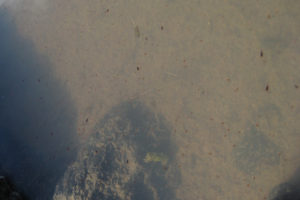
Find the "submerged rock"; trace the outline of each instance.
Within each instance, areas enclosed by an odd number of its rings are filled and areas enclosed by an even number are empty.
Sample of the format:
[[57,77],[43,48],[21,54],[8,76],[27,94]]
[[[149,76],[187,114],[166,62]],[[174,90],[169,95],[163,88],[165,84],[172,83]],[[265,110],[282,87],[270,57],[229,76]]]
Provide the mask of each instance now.
[[277,166],[280,162],[280,158],[279,154],[280,150],[278,146],[265,134],[257,129],[252,125],[249,130],[245,134],[245,135],[241,142],[236,147],[233,151],[233,155],[235,159],[235,163],[238,169],[248,174],[254,174],[258,172],[258,170],[262,169],[266,166]]
[[272,189],[269,195],[269,200],[300,200],[300,169],[298,169],[295,174],[293,174],[291,178],[286,182],[282,183],[278,185]]
[[77,159],[67,170],[63,178],[57,186],[54,196],[54,200],[84,199],[119,200],[165,200],[176,199],[175,191],[180,182],[180,173],[175,163],[176,147],[172,141],[170,129],[162,116],[153,113],[141,103],[133,101],[124,103],[111,110],[96,126],[95,131],[87,143],[80,151]]
[[0,199],[3,200],[22,200],[22,198],[20,194],[14,190],[14,189],[8,182],[5,177],[1,176],[0,177]]

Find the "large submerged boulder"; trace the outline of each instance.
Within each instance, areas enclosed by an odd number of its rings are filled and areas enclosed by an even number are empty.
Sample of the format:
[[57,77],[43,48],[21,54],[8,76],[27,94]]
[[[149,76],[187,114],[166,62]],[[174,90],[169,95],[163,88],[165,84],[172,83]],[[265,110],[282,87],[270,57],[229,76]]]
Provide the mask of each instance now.
[[83,199],[120,200],[176,200],[176,188],[180,183],[180,173],[175,162],[176,146],[172,141],[170,129],[165,120],[161,115],[153,113],[141,103],[133,101],[124,103],[114,108],[97,124],[94,132],[87,143],[80,151],[77,159],[67,170],[62,179],[57,186],[54,196],[54,200],[79,200]]

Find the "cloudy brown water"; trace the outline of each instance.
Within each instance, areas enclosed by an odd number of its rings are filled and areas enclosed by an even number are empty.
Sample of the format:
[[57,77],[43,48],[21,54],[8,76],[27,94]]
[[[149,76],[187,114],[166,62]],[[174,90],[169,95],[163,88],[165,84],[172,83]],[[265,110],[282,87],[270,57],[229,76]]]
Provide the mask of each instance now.
[[[28,72],[40,86],[30,83],[27,88],[29,95],[33,86],[35,93],[44,95],[43,100],[57,103],[47,103],[46,111],[37,111],[47,123],[40,122],[41,130],[49,131],[50,136],[41,137],[42,142],[35,140],[39,133],[22,136],[15,136],[20,143],[43,157],[48,156],[72,159],[72,155],[80,145],[85,143],[93,132],[95,125],[115,106],[132,100],[141,102],[154,113],[164,116],[171,128],[171,136],[177,145],[176,162],[181,174],[181,184],[176,190],[176,198],[193,200],[228,199],[236,200],[271,199],[273,188],[290,180],[295,174],[300,164],[299,153],[300,131],[300,75],[300,2],[296,0],[273,0],[259,1],[217,0],[205,1],[185,0],[120,1],[78,0],[53,0],[40,2],[26,1],[8,6],[3,5],[0,10],[9,16],[6,23],[11,25],[18,36],[28,44],[43,61]],[[34,109],[43,108],[41,101],[24,103]],[[18,68],[21,77],[13,75],[13,81],[22,82],[24,66]],[[52,141],[52,128],[60,132],[60,136]],[[51,172],[43,174],[43,168],[49,167],[45,163],[39,172],[45,177]],[[59,162],[52,162],[54,170]],[[52,144],[45,147],[50,137]],[[63,125],[56,125],[60,120]],[[66,166],[58,169],[64,171]],[[31,60],[26,63],[31,66]],[[18,87],[12,87],[12,92]]]

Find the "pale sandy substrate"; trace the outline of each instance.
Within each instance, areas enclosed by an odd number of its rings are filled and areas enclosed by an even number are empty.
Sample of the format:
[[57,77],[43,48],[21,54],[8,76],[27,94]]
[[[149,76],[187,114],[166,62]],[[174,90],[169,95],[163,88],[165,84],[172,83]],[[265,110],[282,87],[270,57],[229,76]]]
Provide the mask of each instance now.
[[[239,1],[194,1],[162,0],[142,1],[56,0],[52,0],[34,9],[29,2],[16,6],[13,10],[20,33],[26,38],[32,40],[38,51],[49,57],[56,75],[69,90],[78,112],[78,133],[83,142],[92,131],[95,124],[111,107],[129,99],[138,98],[154,110],[164,115],[173,128],[173,135],[179,145],[178,162],[182,170],[182,185],[177,192],[178,198],[195,200],[204,199],[264,199],[273,187],[289,178],[299,165],[298,153],[300,124],[296,122],[300,113],[300,90],[295,85],[300,86],[300,42],[299,37],[300,27],[299,2],[291,0],[287,1],[272,0],[243,3]],[[280,160],[275,164],[255,164],[256,168],[251,174],[238,168],[233,152],[252,125],[272,143],[277,144]],[[250,162],[247,157],[245,162]]]

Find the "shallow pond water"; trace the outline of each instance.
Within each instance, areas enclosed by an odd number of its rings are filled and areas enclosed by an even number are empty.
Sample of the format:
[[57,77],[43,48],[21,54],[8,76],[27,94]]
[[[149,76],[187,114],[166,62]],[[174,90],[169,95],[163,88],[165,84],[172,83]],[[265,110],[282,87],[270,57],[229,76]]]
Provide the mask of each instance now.
[[[199,0],[155,0],[151,1],[65,0],[9,0],[0,2],[0,172],[11,179],[23,194],[31,199],[41,199],[66,198],[69,194],[78,195],[78,199],[96,199],[103,194],[105,199],[138,199],[143,196],[149,199],[188,199],[192,200],[229,199],[283,199],[285,191],[289,191],[298,186],[300,127],[299,123],[300,105],[300,39],[300,2],[296,0],[267,0],[263,1],[213,0],[209,1]],[[107,166],[108,178],[104,180],[99,174]],[[71,188],[63,187],[67,180],[72,181]],[[96,151],[100,154],[112,154],[99,158],[94,155]],[[159,189],[163,182],[166,194]],[[94,140],[98,133],[101,139]],[[100,167],[94,166],[97,160]],[[94,189],[103,183],[99,190]]]

